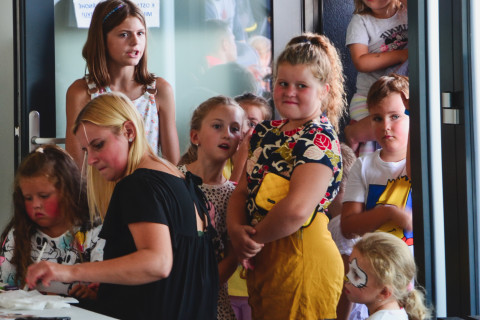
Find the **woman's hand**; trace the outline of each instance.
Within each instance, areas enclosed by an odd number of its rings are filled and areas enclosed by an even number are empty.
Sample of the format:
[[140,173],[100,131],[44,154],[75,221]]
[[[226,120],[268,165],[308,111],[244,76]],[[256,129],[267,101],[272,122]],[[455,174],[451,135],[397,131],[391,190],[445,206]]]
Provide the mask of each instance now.
[[41,262],[30,265],[27,270],[26,281],[27,284],[30,289],[35,288],[40,281],[45,287],[49,286],[51,281],[72,282],[71,272],[72,266],[66,265],[62,265],[46,261],[41,261]]

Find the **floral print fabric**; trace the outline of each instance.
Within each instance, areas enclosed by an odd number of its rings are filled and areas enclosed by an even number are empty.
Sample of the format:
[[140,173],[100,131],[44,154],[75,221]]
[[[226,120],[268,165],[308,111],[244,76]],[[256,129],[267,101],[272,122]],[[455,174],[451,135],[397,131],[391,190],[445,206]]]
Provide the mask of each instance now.
[[340,146],[338,139],[333,127],[324,115],[318,120],[313,120],[308,122],[303,126],[290,131],[281,132],[281,129],[289,120],[280,120],[266,121],[256,126],[255,130],[250,142],[250,154],[247,164],[247,179],[249,196],[247,202],[250,221],[255,218],[259,221],[267,212],[257,206],[254,200],[263,179],[268,172],[276,173],[289,179],[297,166],[306,163],[319,163],[327,166],[332,169],[333,175],[326,193],[320,202],[317,211],[323,213],[337,193],[342,177],[342,168]]

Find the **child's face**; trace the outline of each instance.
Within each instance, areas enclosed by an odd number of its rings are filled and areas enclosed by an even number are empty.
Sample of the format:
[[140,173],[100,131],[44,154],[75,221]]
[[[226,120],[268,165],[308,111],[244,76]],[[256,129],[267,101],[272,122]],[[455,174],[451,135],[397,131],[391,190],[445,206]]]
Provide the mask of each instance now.
[[205,157],[214,162],[224,162],[234,154],[237,149],[240,140],[242,136],[242,124],[244,120],[244,113],[240,108],[226,105],[219,105],[213,109],[206,115],[202,121],[200,130],[192,130],[191,135],[191,142],[198,145],[198,159]]
[[378,300],[378,296],[383,288],[374,274],[373,269],[369,261],[366,259],[354,248],[349,259],[349,271],[347,275],[348,280],[345,282],[344,291],[349,301],[364,304],[369,308]]
[[256,125],[264,120],[264,116],[262,111],[261,108],[255,105],[246,103],[242,103],[242,107],[245,111],[247,120],[246,121],[243,126],[243,134],[247,133],[249,129],[255,127]]
[[276,82],[275,83],[273,97],[276,107],[282,116],[290,121],[292,127],[298,127],[310,120],[317,118],[321,115],[321,102],[328,92],[328,86],[322,84],[314,76],[309,66],[305,65],[292,65],[288,63],[283,63],[278,66]]
[[407,149],[409,128],[409,117],[404,113],[405,109],[400,93],[393,93],[384,98],[376,105],[369,108],[369,112],[371,116],[372,126],[376,140],[382,146],[381,156],[384,161],[399,161],[405,158]]
[[69,227],[59,207],[59,193],[53,184],[44,176],[39,176],[37,177],[27,177],[19,179],[19,186],[23,195],[26,212],[31,220],[38,226],[41,231],[50,236],[55,237],[64,233]]
[[145,31],[145,27],[139,19],[130,15],[120,24],[107,33],[106,40],[106,45],[109,58],[109,63],[114,63],[120,66],[136,66],[144,54],[146,42]]

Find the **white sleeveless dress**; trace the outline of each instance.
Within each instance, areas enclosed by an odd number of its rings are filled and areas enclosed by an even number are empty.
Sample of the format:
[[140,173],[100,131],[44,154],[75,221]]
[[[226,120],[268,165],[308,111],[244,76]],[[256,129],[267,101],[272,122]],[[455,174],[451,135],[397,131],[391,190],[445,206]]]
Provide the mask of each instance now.
[[[158,146],[159,130],[159,123],[158,112],[155,99],[155,94],[150,92],[156,92],[156,82],[154,81],[149,85],[147,86],[145,92],[138,98],[132,101],[143,119],[147,140],[154,151],[159,154]],[[90,95],[92,99],[102,94],[113,91],[108,86],[97,90],[96,84],[93,82],[89,82],[88,77],[86,77]]]

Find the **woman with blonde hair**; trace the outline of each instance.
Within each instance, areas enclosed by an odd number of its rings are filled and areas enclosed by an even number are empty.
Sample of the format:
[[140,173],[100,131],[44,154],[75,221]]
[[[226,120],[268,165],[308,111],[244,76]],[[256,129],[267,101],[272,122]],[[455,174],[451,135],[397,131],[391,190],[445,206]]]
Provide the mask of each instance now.
[[127,319],[213,319],[216,315],[216,299],[218,292],[218,272],[212,240],[214,233],[202,193],[197,188],[198,178],[188,173],[184,176],[170,163],[157,157],[145,139],[143,122],[128,97],[120,93],[109,93],[97,97],[85,106],[76,119],[73,131],[83,150],[87,152],[89,165],[87,187],[91,207],[104,218],[103,228],[99,236],[106,240],[103,262],[66,266],[45,262],[33,265],[28,269],[27,282],[33,288],[40,281],[46,286],[53,280],[69,282],[74,280],[100,282],[98,297],[98,311],[116,318]]

